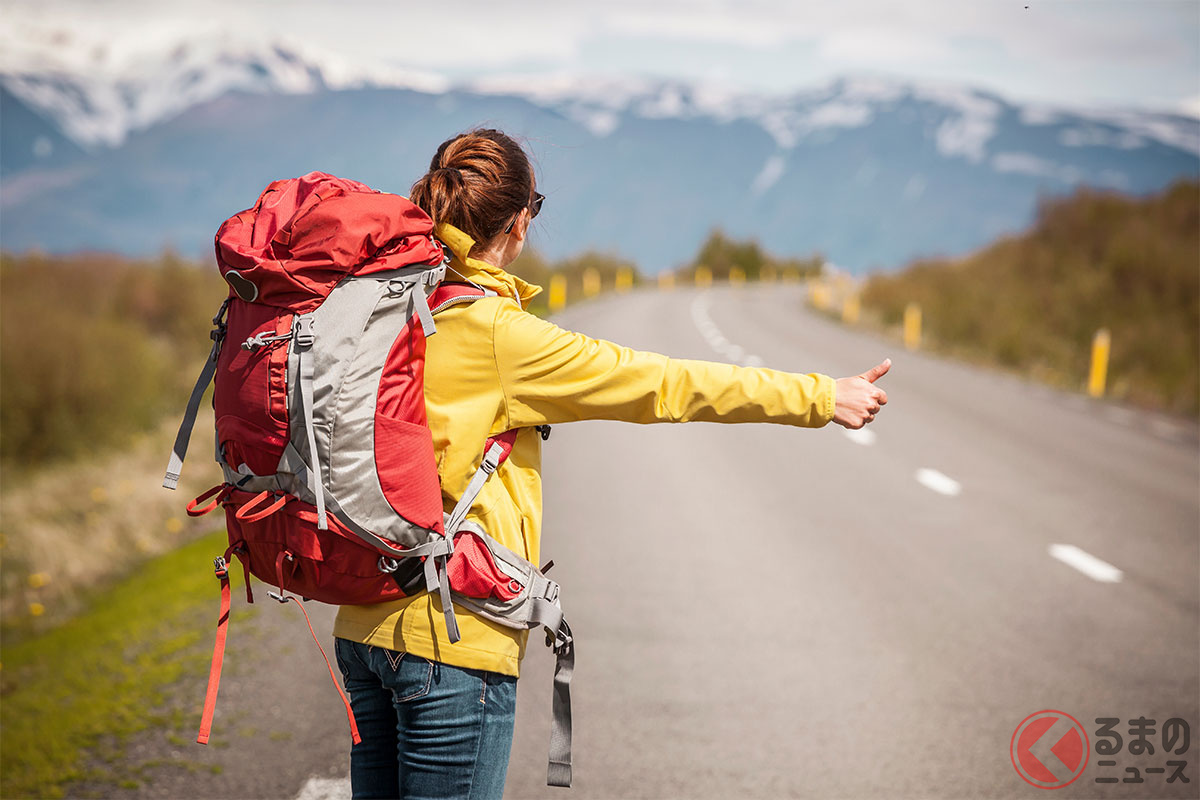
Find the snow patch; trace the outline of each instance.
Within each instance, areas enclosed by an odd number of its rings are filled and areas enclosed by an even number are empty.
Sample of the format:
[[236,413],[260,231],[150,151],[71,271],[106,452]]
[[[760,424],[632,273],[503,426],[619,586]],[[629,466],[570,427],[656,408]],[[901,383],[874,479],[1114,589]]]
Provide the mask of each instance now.
[[[1040,104],[1022,106],[1019,116],[1021,123],[1028,125],[1053,125],[1080,118],[1108,127],[1117,144],[1095,142],[1100,146],[1115,146],[1124,149],[1145,145],[1147,139],[1200,155],[1200,120],[1190,116],[1160,113],[1144,110],[1128,110],[1066,109]],[[1096,134],[1088,133],[1079,139],[1080,134],[1069,134],[1068,140],[1084,141],[1084,144],[1075,145],[1059,139],[1065,146],[1086,146]],[[1087,126],[1079,130],[1095,130],[1096,126]],[[1133,137],[1137,137],[1140,144],[1132,145]]]
[[927,85],[914,88],[915,97],[950,109],[954,115],[943,121],[936,131],[935,139],[938,152],[949,157],[962,157],[974,163],[982,162],[986,155],[986,145],[996,132],[998,119],[1003,109],[1001,103],[963,87]]
[[1037,177],[1046,177],[1069,184],[1079,183],[1083,176],[1077,168],[1061,165],[1028,153],[1016,152],[1003,152],[995,154],[991,160],[991,165],[995,171],[1003,173],[1014,173],[1025,174]]
[[986,154],[986,145],[995,133],[996,127],[994,120],[984,117],[961,116],[944,121],[939,127],[936,133],[936,145],[939,153],[949,157],[962,157],[974,163],[981,162]]
[[777,154],[769,157],[760,171],[753,181],[751,187],[751,191],[754,196],[758,196],[764,193],[780,179],[784,173],[786,164],[784,158]]
[[1107,130],[1096,126],[1065,128],[1059,132],[1058,140],[1063,145],[1069,147],[1109,147],[1126,150],[1139,148],[1145,145],[1145,140],[1140,136],[1129,131]]
[[601,109],[593,110],[581,107],[570,107],[567,112],[569,117],[580,123],[598,138],[606,137],[618,128],[620,123],[620,118],[617,113],[609,110]]
[[825,129],[847,129],[865,126],[873,119],[874,113],[869,104],[849,102],[836,99],[810,108],[785,107],[772,109],[762,114],[757,120],[775,140],[778,146],[784,149],[792,149],[810,133]]
[[812,110],[807,116],[806,122],[810,129],[837,127],[846,128],[853,128],[863,126],[870,122],[873,116],[872,109],[867,104],[839,101],[833,101],[820,106]]
[[1200,155],[1200,120],[1175,115],[1157,114],[1142,111],[1124,110],[1090,111],[1076,111],[1077,115],[1099,122],[1122,128],[1131,133]]
[[910,178],[906,184],[903,193],[903,200],[910,202],[917,200],[924,194],[928,184],[927,180],[923,174],[918,173]]

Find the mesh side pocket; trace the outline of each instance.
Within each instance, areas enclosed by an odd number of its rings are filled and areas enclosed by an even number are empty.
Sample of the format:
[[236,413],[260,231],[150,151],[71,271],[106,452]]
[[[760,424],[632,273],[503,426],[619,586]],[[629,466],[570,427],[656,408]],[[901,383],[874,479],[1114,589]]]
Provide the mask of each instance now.
[[447,573],[453,590],[467,597],[478,599],[494,598],[506,602],[515,599],[524,588],[522,584],[499,569],[486,545],[471,532],[465,531],[455,535],[455,551],[448,564]]

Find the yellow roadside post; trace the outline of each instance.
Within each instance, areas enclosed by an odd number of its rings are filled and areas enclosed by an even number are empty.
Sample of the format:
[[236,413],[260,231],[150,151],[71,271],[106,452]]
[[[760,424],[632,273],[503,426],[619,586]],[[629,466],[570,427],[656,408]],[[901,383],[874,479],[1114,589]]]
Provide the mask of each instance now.
[[830,306],[830,299],[829,288],[822,280],[814,280],[808,284],[809,298],[812,305],[819,310],[827,310]]
[[907,349],[914,350],[919,347],[921,338],[922,314],[920,306],[916,303],[909,303],[905,310],[903,326],[904,330],[904,344]]
[[583,272],[583,292],[586,297],[593,297],[601,292],[601,277],[599,273],[595,268],[589,267]]
[[615,288],[618,293],[623,293],[629,290],[633,285],[633,273],[631,268],[627,267],[622,267],[617,270],[615,281]]
[[712,285],[712,270],[706,266],[698,266],[695,271],[695,285],[698,287],[706,288]]
[[798,283],[800,278],[799,271],[792,269],[783,271],[783,282],[789,284]]
[[731,267],[728,278],[729,282],[732,286],[741,286],[745,284],[746,276],[744,270],[738,267]]
[[674,272],[667,270],[660,273],[658,277],[658,286],[660,290],[669,290],[674,288],[675,278]]
[[860,301],[857,293],[851,293],[843,299],[842,314],[842,321],[848,324],[854,324],[858,321],[860,310]]
[[556,312],[565,307],[567,295],[567,281],[565,276],[561,274],[554,274],[551,278],[549,287],[548,306],[551,313]]
[[774,265],[765,265],[760,268],[759,277],[759,282],[772,283],[776,280],[776,271]]
[[1091,360],[1088,383],[1088,393],[1092,398],[1101,398],[1105,392],[1108,364],[1111,346],[1111,336],[1108,329],[1099,329],[1093,337]]

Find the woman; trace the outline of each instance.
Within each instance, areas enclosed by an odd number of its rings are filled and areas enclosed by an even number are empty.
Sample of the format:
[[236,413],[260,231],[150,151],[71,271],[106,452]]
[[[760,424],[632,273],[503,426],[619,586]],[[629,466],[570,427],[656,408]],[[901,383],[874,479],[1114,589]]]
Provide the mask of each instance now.
[[[563,330],[522,310],[540,290],[504,270],[521,254],[531,223],[543,204],[528,157],[513,139],[496,130],[477,130],[449,139],[437,149],[427,174],[414,184],[410,199],[434,219],[437,238],[453,252],[453,280],[467,280],[498,295],[448,309],[438,316],[438,333],[428,341],[425,382],[428,423],[433,435],[446,510],[451,509],[475,470],[481,442],[493,435],[519,428],[510,458],[483,487],[470,516],[504,545],[539,564],[541,508],[540,439],[535,427],[578,420],[606,419],[636,422],[771,422],[817,428],[832,420],[853,429],[870,422],[887,398],[873,383],[891,366],[888,360],[861,376],[842,379],[683,360],[631,350]],[[527,635],[459,610],[460,642],[449,645],[444,620],[430,593],[383,604],[341,607],[334,628],[337,656],[363,740],[351,750],[351,783],[355,798],[434,797],[500,798],[513,735],[517,674]]]

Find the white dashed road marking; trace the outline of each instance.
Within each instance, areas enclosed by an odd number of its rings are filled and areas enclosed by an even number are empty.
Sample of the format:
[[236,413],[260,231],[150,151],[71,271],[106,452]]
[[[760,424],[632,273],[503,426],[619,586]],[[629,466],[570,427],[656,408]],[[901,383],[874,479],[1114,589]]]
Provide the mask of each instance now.
[[1122,581],[1123,573],[1120,569],[1072,545],[1054,544],[1049,547],[1049,555],[1083,573],[1094,580],[1107,583],[1116,583]]
[[936,470],[928,468],[917,469],[915,476],[917,481],[931,490],[947,496],[958,496],[961,492],[961,484],[953,479]]
[[349,777],[334,779],[311,777],[302,788],[294,800],[342,800],[351,796],[351,789]]
[[702,293],[695,298],[691,305],[692,318],[696,328],[712,349],[727,361],[744,366],[753,367],[763,366],[763,360],[756,355],[747,353],[743,348],[727,340],[708,314],[709,298],[708,293]]
[[866,446],[872,445],[876,440],[876,436],[874,432],[865,427],[858,429],[843,429],[843,432],[846,437],[855,443]]

